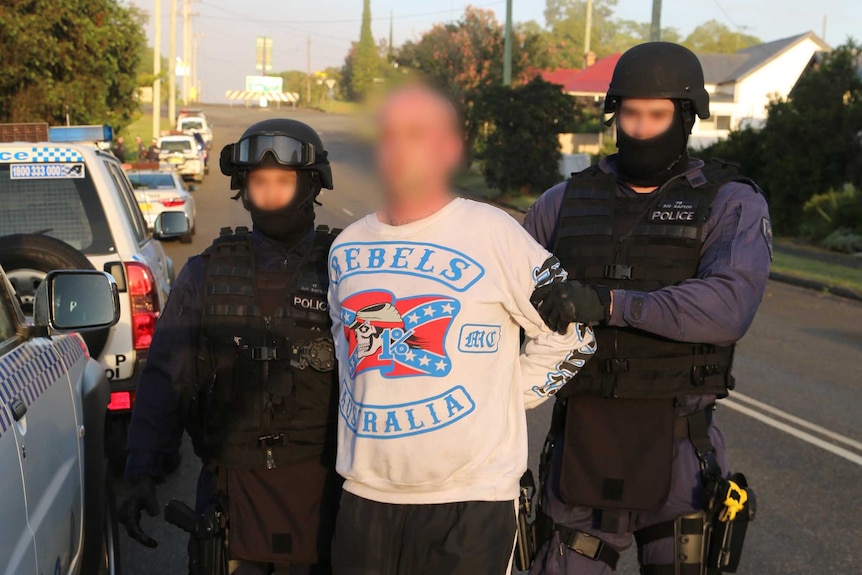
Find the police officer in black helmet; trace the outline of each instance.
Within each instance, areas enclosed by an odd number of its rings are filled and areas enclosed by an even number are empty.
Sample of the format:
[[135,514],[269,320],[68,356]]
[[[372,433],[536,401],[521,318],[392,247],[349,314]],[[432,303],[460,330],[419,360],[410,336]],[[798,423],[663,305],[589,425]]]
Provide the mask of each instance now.
[[622,55],[614,72],[604,107],[616,125],[618,152],[543,194],[527,215],[524,227],[561,260],[570,281],[537,290],[532,301],[551,328],[562,330],[572,321],[594,324],[598,348],[593,360],[559,392],[542,466],[544,495],[537,525],[542,546],[532,570],[532,575],[595,575],[613,572],[620,553],[636,540],[642,575],[711,575],[736,569],[748,520],[754,516],[754,496],[741,473],[730,475],[723,436],[713,422],[713,405],[735,385],[731,374],[734,346],[749,327],[764,293],[771,257],[771,232],[767,204],[760,189],[727,164],[699,162],[687,155],[688,138],[697,117],[709,118],[709,100],[699,59],[690,50],[676,44],[657,42],[638,45]]
[[[196,535],[190,543],[190,573],[203,575],[288,573],[293,574],[329,574],[329,543],[341,485],[334,471],[334,412],[337,382],[326,300],[327,282],[326,261],[333,234],[314,225],[314,202],[323,187],[332,189],[332,173],[321,139],[311,127],[290,119],[271,119],[252,125],[238,141],[223,148],[219,165],[252,218],[253,228],[226,229],[203,254],[190,259],[179,275],[155,331],[146,367],[138,388],[130,432],[126,477],[132,489],[119,514],[131,537],[149,547],[157,544],[141,527],[142,510],[153,516],[159,513],[155,486],[162,478],[163,461],[178,449],[184,429],[188,431],[203,465],[198,484],[195,516],[211,522],[220,536],[214,544],[210,530]],[[180,525],[184,516],[170,506],[165,515]]]

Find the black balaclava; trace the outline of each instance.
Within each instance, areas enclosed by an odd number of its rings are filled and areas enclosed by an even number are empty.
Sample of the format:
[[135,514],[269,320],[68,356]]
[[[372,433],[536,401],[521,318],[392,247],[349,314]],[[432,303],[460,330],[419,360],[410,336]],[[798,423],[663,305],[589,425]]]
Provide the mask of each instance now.
[[632,138],[622,130],[617,114],[617,145],[619,152],[617,159],[619,175],[624,182],[636,186],[649,187],[660,186],[675,176],[685,172],[688,167],[687,143],[694,117],[689,120],[684,117],[686,115],[680,102],[676,101],[673,121],[666,131],[649,139],[640,139]]
[[243,204],[250,214],[255,229],[289,247],[293,247],[300,243],[314,227],[314,201],[321,189],[320,181],[316,178],[312,172],[301,170],[297,172],[296,194],[289,204],[277,210],[262,210],[253,205],[249,200],[245,189],[248,180],[241,191]]

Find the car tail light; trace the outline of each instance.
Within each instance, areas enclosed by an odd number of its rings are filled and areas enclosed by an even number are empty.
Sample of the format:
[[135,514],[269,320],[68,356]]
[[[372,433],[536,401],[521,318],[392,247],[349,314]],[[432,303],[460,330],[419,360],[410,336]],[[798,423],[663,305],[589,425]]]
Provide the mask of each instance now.
[[120,411],[131,410],[134,404],[134,400],[135,396],[133,391],[122,391],[118,392],[111,392],[110,401],[107,407],[109,411]]
[[132,314],[133,346],[135,350],[144,350],[150,347],[155,326],[160,310],[156,291],[157,287],[152,272],[148,266],[139,262],[126,262],[125,267]]
[[163,206],[168,207],[176,207],[181,206],[185,204],[185,199],[181,198],[169,198],[171,199],[159,200],[159,201]]

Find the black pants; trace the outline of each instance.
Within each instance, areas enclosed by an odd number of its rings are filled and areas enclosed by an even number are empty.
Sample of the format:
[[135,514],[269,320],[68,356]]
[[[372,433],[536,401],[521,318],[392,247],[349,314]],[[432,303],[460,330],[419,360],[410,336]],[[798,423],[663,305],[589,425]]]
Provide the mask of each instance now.
[[400,505],[375,502],[344,492],[337,520],[332,554],[334,575],[504,575],[508,572],[513,551],[517,526],[513,501],[491,502],[477,501],[428,505]]

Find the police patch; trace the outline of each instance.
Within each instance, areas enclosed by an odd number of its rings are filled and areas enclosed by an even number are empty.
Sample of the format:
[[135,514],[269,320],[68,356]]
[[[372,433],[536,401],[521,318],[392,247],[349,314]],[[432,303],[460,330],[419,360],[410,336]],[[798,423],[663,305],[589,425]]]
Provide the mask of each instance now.
[[694,222],[696,217],[697,202],[690,200],[662,200],[653,208],[649,210],[648,221],[653,222]]
[[761,227],[762,233],[766,241],[768,248],[771,262],[773,258],[773,233],[770,220],[763,216],[761,223]]
[[324,312],[328,311],[327,301],[325,297],[317,297],[301,295],[293,295],[293,306],[306,310]]

